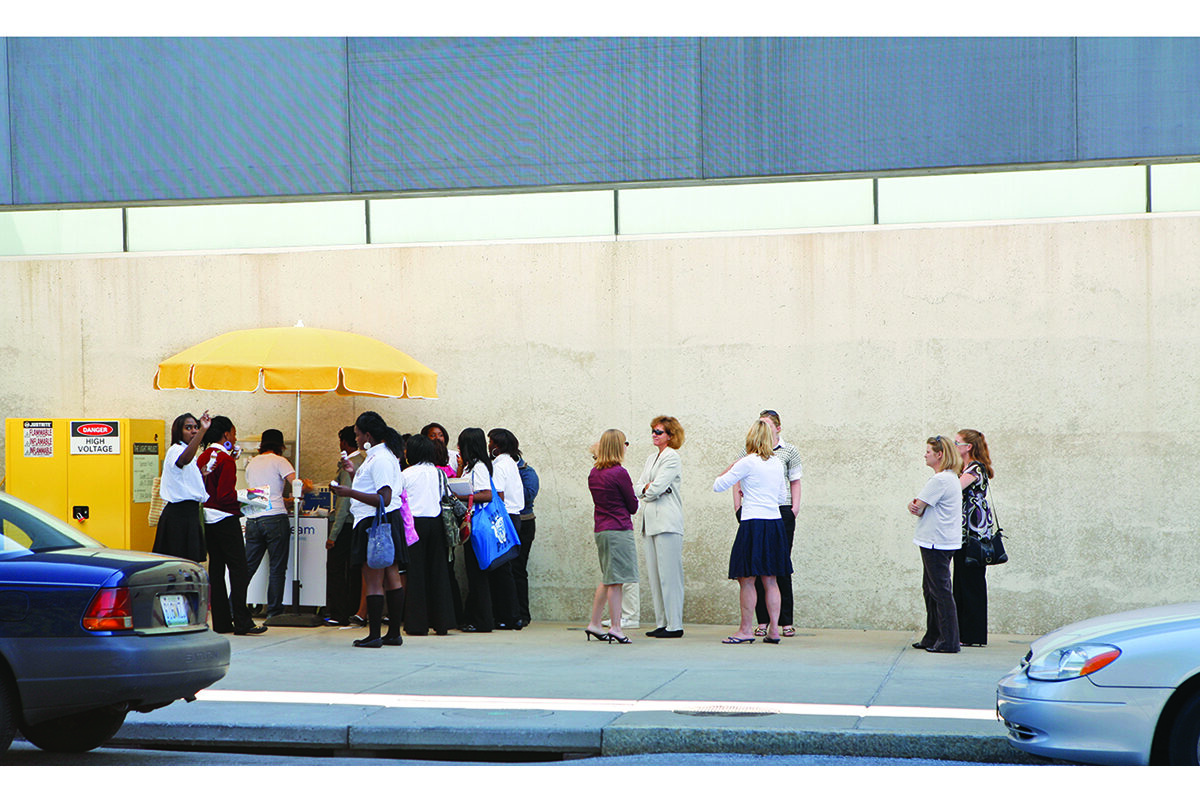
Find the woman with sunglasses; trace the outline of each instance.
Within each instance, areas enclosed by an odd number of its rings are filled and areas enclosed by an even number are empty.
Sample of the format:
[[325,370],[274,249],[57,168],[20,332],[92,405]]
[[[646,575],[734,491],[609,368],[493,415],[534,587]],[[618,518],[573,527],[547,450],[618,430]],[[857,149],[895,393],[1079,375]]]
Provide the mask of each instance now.
[[959,627],[951,580],[951,560],[961,546],[962,530],[962,492],[959,480],[962,462],[952,437],[936,436],[927,439],[924,461],[935,472],[918,495],[907,506],[909,512],[918,518],[914,542],[920,549],[923,565],[923,593],[926,610],[926,632],[919,642],[913,643],[912,647],[936,653],[955,653],[960,651]]
[[681,462],[677,451],[684,441],[684,431],[678,420],[669,416],[658,416],[651,421],[651,438],[658,451],[650,456],[636,485],[638,498],[643,502],[642,530],[648,577],[650,584],[657,627],[645,634],[653,638],[679,638],[683,636],[682,616],[684,597],[684,582],[682,560],[683,522],[681,491]]

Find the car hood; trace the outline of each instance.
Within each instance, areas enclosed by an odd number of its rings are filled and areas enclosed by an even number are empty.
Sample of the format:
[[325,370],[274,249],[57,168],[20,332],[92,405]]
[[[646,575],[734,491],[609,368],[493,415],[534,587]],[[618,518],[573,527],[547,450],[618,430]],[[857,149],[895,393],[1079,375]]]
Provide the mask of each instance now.
[[1108,686],[1173,687],[1200,671],[1200,602],[1133,610],[1089,619],[1067,625],[1038,639],[1032,644],[1031,651],[1034,658],[1048,651],[1082,643],[1099,643],[1112,645],[1122,649],[1122,655],[1109,665],[1088,676],[1094,684]]

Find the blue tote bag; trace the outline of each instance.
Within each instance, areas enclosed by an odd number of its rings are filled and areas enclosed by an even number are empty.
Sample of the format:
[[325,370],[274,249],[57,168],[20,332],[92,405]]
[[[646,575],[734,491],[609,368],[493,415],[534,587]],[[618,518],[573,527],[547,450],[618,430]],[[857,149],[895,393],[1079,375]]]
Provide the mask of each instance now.
[[515,558],[519,553],[519,539],[516,531],[501,499],[495,489],[494,484],[489,475],[489,481],[492,491],[492,498],[488,503],[475,506],[472,513],[471,536],[470,541],[481,570],[488,570],[499,566]]
[[391,526],[384,514],[384,504],[380,496],[374,520],[368,528],[367,557],[367,567],[374,569],[381,569],[392,565],[395,561],[395,550],[391,530]]

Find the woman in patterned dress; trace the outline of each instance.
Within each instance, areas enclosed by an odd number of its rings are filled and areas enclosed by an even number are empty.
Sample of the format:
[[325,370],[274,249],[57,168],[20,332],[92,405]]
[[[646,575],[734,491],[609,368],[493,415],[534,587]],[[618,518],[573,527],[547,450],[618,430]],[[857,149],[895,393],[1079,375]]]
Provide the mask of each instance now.
[[967,538],[979,539],[991,536],[995,527],[994,518],[988,496],[988,481],[994,476],[985,436],[977,430],[963,429],[958,432],[955,443],[965,465],[960,480],[962,488],[963,539],[964,547],[956,553],[953,562],[953,591],[958,614],[960,637],[963,646],[987,646],[987,602],[986,567],[982,564],[967,565],[965,558]]

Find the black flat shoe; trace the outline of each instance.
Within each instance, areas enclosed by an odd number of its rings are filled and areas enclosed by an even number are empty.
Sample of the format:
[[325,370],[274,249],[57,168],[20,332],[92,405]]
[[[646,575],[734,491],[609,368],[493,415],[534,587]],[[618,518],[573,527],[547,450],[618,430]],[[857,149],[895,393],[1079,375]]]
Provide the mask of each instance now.
[[660,627],[645,633],[645,636],[653,638],[657,638],[666,632],[665,627]]
[[356,647],[369,648],[381,648],[383,645],[383,637],[377,637],[375,638],[365,638],[353,641],[353,645]]
[[764,637],[763,642],[767,644],[776,644],[774,645],[780,644],[781,640],[780,638],[776,638]]
[[684,633],[683,629],[673,631],[664,629],[662,633],[657,634],[656,638],[664,639],[681,638],[683,637]]
[[915,649],[923,650],[927,650],[930,646],[919,642],[910,645]]
[[926,652],[935,653],[957,653],[960,651],[956,649],[936,648],[928,647],[925,648]]
[[234,635],[258,635],[267,632],[267,626],[263,625],[259,625],[250,628],[233,631]]
[[401,635],[398,634],[393,637],[384,637],[380,640],[382,645],[395,646],[400,646],[404,643]]

